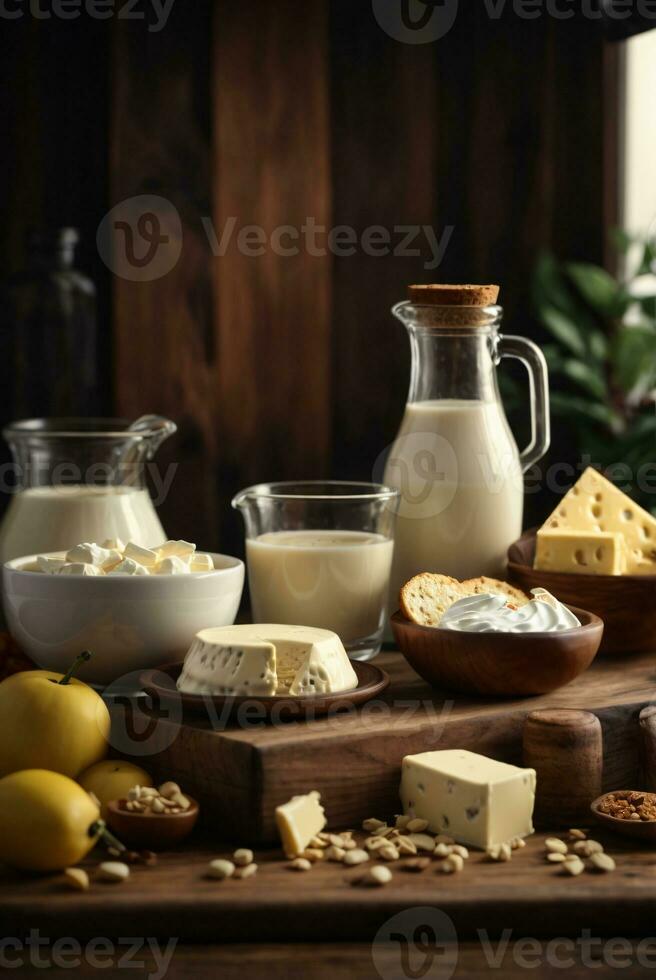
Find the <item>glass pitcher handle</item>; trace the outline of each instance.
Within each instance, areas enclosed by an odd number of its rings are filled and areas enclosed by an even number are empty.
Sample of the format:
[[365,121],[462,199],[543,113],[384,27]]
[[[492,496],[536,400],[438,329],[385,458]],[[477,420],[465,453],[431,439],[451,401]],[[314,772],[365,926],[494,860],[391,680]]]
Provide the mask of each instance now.
[[531,442],[520,454],[520,461],[522,472],[526,472],[531,465],[544,456],[550,445],[549,381],[546,360],[540,348],[533,342],[523,337],[501,335],[497,349],[498,356],[514,358],[522,362],[528,371],[531,415]]

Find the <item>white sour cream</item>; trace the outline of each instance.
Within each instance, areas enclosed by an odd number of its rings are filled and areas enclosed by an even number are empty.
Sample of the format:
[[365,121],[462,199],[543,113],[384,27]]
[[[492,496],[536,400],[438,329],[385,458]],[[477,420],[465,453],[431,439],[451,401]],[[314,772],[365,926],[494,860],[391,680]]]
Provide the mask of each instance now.
[[527,633],[538,632],[556,632],[571,629],[581,625],[579,620],[571,611],[548,592],[536,589],[532,591],[535,598],[517,609],[509,605],[507,596],[486,594],[467,596],[455,602],[446,610],[439,624],[440,628],[444,628],[468,632]]

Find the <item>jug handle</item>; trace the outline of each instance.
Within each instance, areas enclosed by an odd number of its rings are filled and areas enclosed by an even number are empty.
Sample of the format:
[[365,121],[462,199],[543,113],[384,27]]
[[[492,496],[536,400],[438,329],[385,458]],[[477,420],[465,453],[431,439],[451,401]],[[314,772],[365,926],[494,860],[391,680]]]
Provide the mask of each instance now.
[[140,417],[130,424],[127,431],[132,432],[150,432],[151,436],[148,443],[147,458],[151,460],[161,444],[169,437],[177,431],[177,425],[172,421],[164,417],[152,414],[147,414]]
[[550,425],[548,368],[543,352],[534,342],[520,336],[500,335],[497,352],[499,358],[508,357],[521,361],[528,371],[531,419],[531,440],[527,447],[520,453],[520,464],[523,472],[545,455],[549,447],[551,438]]

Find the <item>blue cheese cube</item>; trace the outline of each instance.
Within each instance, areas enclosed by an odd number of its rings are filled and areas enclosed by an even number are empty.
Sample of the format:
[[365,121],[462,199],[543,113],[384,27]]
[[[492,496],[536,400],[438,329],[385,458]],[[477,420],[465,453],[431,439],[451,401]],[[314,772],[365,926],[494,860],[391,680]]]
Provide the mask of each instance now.
[[483,849],[510,841],[516,837],[525,837],[533,832],[532,817],[535,798],[536,774],[534,769],[520,768],[465,750],[449,749],[407,756],[403,759],[400,794],[405,814],[427,820],[430,831],[450,835],[461,843]]

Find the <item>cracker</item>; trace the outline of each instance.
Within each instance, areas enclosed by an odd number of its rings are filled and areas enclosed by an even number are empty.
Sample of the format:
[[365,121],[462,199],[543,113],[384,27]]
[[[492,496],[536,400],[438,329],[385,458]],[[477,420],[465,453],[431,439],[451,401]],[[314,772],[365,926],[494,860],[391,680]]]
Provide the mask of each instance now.
[[465,595],[482,594],[504,595],[511,599],[517,606],[522,606],[529,602],[531,597],[527,595],[522,591],[506,582],[485,576],[470,579],[460,583]]
[[455,578],[441,574],[425,572],[415,576],[411,579],[401,588],[399,598],[401,613],[409,620],[423,626],[437,626],[446,610],[456,601],[465,595],[461,585]]

